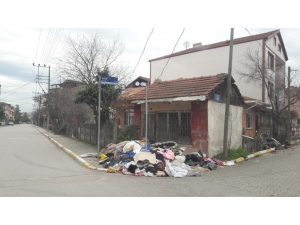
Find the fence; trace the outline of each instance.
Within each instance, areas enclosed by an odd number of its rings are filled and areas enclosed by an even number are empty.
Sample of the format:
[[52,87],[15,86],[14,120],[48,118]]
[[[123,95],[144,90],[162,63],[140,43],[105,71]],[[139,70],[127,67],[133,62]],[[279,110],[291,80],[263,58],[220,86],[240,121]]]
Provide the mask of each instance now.
[[[92,144],[97,145],[98,133],[98,128],[97,124],[73,124],[69,123],[64,125],[60,123],[53,123],[52,126],[53,126],[52,130],[56,133],[60,133],[65,134],[70,137],[77,140],[86,142]],[[113,142],[113,126],[109,124],[105,124],[101,126],[100,135],[100,146],[104,147],[108,144]]]

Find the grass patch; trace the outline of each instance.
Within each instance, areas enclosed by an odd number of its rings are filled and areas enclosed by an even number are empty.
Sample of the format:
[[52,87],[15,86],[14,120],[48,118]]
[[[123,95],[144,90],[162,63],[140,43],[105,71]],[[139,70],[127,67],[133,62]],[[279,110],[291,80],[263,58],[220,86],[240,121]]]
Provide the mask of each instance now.
[[225,157],[223,153],[215,156],[212,158],[216,158],[220,160],[233,160],[241,157],[245,157],[250,154],[252,154],[248,152],[241,148],[240,149],[232,150],[233,149],[227,151],[227,157]]

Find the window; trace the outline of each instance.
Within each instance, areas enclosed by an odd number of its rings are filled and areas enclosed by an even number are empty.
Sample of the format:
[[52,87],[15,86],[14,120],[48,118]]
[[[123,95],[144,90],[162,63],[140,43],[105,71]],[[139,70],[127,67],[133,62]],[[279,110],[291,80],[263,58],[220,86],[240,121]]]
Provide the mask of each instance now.
[[247,110],[246,113],[246,127],[247,129],[251,129],[252,128],[253,116],[253,112],[250,108],[250,110]]
[[276,38],[274,36],[273,43],[275,47],[276,45]]
[[134,109],[125,109],[124,114],[124,125],[127,126],[134,124]]
[[281,46],[282,45],[278,44],[278,51],[281,52]]
[[273,72],[274,70],[274,57],[269,51],[268,56],[268,68],[272,70]]
[[270,114],[266,114],[266,124],[269,125],[271,124],[271,115]]
[[268,90],[270,98],[273,99],[274,97],[274,84],[272,82],[268,81]]

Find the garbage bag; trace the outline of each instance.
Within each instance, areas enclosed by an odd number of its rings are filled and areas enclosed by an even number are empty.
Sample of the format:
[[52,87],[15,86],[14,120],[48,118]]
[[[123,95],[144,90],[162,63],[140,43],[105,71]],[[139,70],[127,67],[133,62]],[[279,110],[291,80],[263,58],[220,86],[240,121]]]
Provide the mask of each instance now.
[[170,176],[175,177],[184,177],[188,174],[188,170],[186,170],[176,166],[172,166],[170,162],[168,161],[170,160],[165,160],[166,167],[165,168],[166,173]]

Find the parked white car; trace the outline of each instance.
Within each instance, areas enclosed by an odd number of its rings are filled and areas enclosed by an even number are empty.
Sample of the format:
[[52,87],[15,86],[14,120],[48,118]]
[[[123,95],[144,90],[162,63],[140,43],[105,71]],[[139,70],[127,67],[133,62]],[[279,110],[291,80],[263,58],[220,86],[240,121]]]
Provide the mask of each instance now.
[[7,124],[9,125],[13,125],[15,124],[11,121]]

